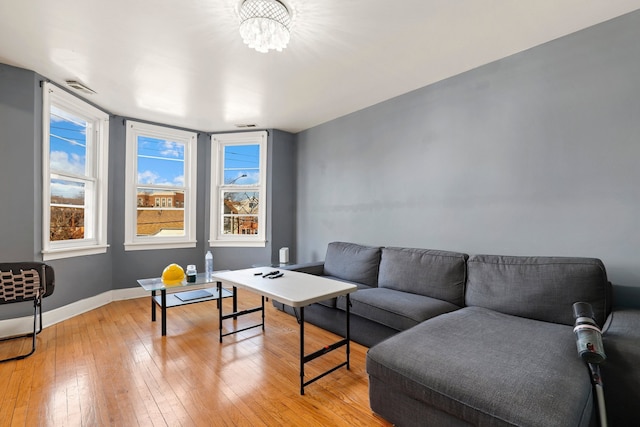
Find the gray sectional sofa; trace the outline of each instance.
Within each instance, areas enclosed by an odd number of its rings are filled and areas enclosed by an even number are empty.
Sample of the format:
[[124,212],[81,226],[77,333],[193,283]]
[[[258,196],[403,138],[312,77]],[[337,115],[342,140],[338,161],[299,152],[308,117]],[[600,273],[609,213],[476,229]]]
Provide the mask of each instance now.
[[[355,283],[359,290],[351,295],[351,338],[369,347],[367,358],[371,409],[395,425],[583,426],[594,425],[596,408],[588,370],[577,354],[574,334],[572,304],[580,300],[592,304],[599,326],[612,329],[611,335],[605,334],[605,352],[611,346],[616,369],[603,369],[605,384],[609,381],[631,392],[637,402],[640,378],[625,373],[638,358],[638,315],[633,311],[611,316],[612,288],[601,260],[588,258],[475,255],[439,250],[366,246],[342,242],[329,243],[324,262],[290,266],[295,270]],[[339,334],[344,334],[345,298],[336,298],[305,308],[305,320]],[[609,417],[620,425],[638,414],[636,409],[621,405],[631,398],[626,395],[615,400],[607,399]],[[291,309],[274,301],[275,306],[290,313]],[[605,325],[605,320],[617,317],[618,321]]]

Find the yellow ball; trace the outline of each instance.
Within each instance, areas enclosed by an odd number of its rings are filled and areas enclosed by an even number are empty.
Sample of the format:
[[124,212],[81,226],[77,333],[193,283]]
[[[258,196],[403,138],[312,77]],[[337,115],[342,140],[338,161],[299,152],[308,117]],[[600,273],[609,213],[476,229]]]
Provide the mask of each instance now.
[[172,263],[166,267],[163,271],[162,276],[162,282],[167,285],[173,285],[181,283],[184,279],[185,275],[184,271],[182,267],[174,263]]

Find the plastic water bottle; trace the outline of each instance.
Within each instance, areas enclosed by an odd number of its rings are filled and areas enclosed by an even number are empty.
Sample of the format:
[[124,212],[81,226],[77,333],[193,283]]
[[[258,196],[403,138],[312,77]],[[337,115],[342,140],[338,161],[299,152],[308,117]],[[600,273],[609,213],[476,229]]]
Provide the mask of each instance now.
[[206,280],[208,281],[212,280],[213,274],[213,257],[211,251],[206,252],[205,260],[205,264]]

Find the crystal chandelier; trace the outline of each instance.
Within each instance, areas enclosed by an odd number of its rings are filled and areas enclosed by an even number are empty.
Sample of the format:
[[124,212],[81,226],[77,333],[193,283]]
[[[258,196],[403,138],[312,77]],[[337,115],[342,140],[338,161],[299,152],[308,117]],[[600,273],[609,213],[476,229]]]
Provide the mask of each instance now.
[[245,0],[242,4],[239,11],[240,19],[240,28],[239,30],[245,44],[259,52],[265,53],[272,49],[280,51],[286,47],[290,39],[289,27],[291,20],[289,12],[285,6],[280,2],[276,0]]

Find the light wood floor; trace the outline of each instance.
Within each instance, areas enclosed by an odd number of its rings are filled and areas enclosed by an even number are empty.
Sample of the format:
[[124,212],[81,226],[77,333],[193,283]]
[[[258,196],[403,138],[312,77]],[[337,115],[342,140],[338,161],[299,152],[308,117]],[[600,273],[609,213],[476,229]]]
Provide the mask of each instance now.
[[[368,403],[368,383],[365,367],[366,347],[353,343],[351,349],[351,370],[342,368],[306,387],[304,396],[299,395],[299,330],[295,318],[278,311],[268,301],[265,332],[258,328],[224,338],[223,345],[218,342],[218,326],[216,302],[207,302],[168,309],[167,337],[161,337],[159,311],[157,323],[150,322],[150,298],[115,302],[47,328],[39,334],[37,352],[27,359],[0,364],[0,426],[266,426],[281,425],[304,426],[389,426],[386,422],[372,413]],[[311,325],[305,327],[306,353],[314,351],[337,340],[337,336]],[[337,364],[344,356],[344,350],[336,350],[306,367],[308,378]],[[0,358],[31,345],[28,340],[0,343]],[[259,305],[259,296],[239,289],[239,309]],[[248,326],[260,318],[259,312],[234,321],[224,321],[225,328]],[[225,311],[230,311],[231,299],[225,299]]]

